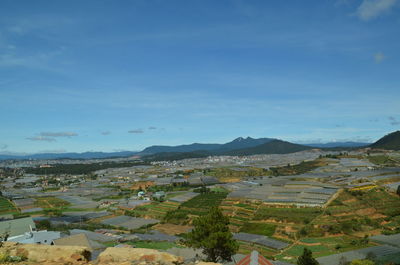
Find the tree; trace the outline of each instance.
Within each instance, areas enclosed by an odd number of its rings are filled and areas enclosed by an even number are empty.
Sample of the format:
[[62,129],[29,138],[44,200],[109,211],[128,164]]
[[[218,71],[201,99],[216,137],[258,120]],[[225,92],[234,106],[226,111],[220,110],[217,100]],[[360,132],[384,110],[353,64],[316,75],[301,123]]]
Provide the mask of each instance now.
[[397,195],[399,195],[400,197],[400,184],[397,188],[397,193],[396,191]]
[[239,247],[238,243],[233,238],[233,236],[228,227],[229,221],[228,217],[224,216],[218,207],[212,207],[207,215],[198,218],[193,221],[194,228],[187,236],[185,243],[190,247],[203,249],[203,253],[207,256],[207,261],[217,262],[222,261],[232,261],[231,256],[235,254]]
[[299,257],[297,261],[297,265],[319,265],[319,263],[312,255],[312,251],[307,248],[304,248],[303,254]]

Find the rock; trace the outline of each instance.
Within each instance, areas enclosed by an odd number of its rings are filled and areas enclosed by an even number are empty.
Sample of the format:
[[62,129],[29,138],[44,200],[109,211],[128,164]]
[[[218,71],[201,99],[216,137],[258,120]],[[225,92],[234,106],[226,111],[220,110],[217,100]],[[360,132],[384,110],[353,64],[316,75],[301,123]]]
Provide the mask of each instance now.
[[91,253],[86,247],[68,246],[53,246],[49,245],[29,244],[22,244],[11,242],[5,242],[1,250],[2,252],[6,252],[11,256],[25,257],[28,263],[34,264],[35,262],[43,264],[65,264],[63,263],[80,264],[85,263],[89,261]]
[[97,259],[98,264],[111,264],[113,263],[120,264],[124,262],[129,262],[132,264],[136,264],[140,265],[151,264],[176,265],[175,264],[183,263],[183,258],[166,253],[151,249],[135,248],[117,248],[109,247],[99,255]]

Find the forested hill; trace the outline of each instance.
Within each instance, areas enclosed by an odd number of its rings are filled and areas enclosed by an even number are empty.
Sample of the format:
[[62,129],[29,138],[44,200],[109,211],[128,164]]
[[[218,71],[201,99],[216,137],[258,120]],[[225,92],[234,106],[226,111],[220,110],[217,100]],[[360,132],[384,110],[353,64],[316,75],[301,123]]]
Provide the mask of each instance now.
[[391,150],[400,150],[400,131],[395,131],[383,137],[374,143],[369,146],[369,147],[373,148]]

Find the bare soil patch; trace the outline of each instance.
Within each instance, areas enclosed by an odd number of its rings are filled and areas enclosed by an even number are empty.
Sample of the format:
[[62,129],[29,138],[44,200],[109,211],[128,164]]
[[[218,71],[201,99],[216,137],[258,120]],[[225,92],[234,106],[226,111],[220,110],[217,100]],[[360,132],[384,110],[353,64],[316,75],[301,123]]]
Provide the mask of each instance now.
[[376,211],[376,209],[374,208],[366,208],[364,209],[360,209],[355,212],[358,215],[371,215],[375,213]]
[[184,233],[188,232],[192,227],[193,226],[176,225],[172,224],[158,224],[152,227],[154,229],[166,234],[173,235]]

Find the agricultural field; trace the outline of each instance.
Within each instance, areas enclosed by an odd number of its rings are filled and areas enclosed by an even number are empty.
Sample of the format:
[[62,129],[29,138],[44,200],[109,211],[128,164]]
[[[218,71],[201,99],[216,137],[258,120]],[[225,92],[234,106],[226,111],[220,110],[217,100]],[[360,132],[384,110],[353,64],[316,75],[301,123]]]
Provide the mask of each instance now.
[[[240,228],[245,224],[253,220],[256,211],[260,203],[254,203],[243,201],[243,202],[228,198],[221,202],[220,206],[223,211],[225,215],[229,216],[230,220],[230,229],[234,232],[239,232]],[[241,231],[244,232],[246,231]]]
[[18,211],[15,207],[10,201],[3,197],[0,197],[0,215],[5,214],[9,214],[18,213]]
[[366,157],[368,158],[368,159],[371,163],[382,166],[391,166],[389,167],[395,166],[399,164],[399,161],[392,157],[385,155],[371,155]]
[[273,224],[263,223],[261,223],[247,222],[243,224],[244,225],[240,228],[240,232],[255,234],[269,236],[273,236],[275,232],[276,228],[276,225]]
[[135,208],[135,209],[131,211],[127,211],[127,214],[131,216],[140,217],[159,219],[163,219],[167,212],[175,210],[179,207],[179,203],[167,201],[165,202],[153,202],[150,204],[139,206]]
[[62,208],[66,207],[70,205],[70,203],[61,199],[54,197],[38,197],[34,199],[36,199],[35,206],[45,209]]
[[320,208],[279,208],[269,207],[264,205],[259,207],[255,215],[255,220],[269,220],[280,223],[306,224],[315,218],[323,212]]
[[297,175],[301,174],[306,173],[319,167],[325,166],[329,164],[328,160],[323,158],[321,158],[311,161],[304,161],[298,164],[294,165],[290,165],[279,167],[271,167],[269,172],[271,175],[278,176]]
[[296,244],[287,249],[282,253],[274,257],[280,260],[290,262],[296,262],[297,257],[301,255],[305,247],[306,247],[312,251],[314,257],[318,257],[330,255],[361,248],[372,246],[374,246],[374,244],[359,238],[350,236],[334,236],[330,237],[310,238],[303,238]]
[[358,236],[377,234],[385,231],[390,232],[393,228],[400,225],[398,216],[400,215],[400,197],[389,193],[379,187],[368,191],[353,191],[355,192],[346,191],[342,192],[327,208],[324,214],[315,219],[313,223],[314,227],[308,227],[309,229],[304,235],[311,233],[323,234],[327,233],[332,235],[341,233],[348,234],[354,234]]
[[212,192],[200,194],[189,200],[183,203],[176,209],[168,212],[165,216],[163,220],[168,223],[177,224],[188,224],[195,217],[201,216],[206,214],[211,207],[215,206],[219,206],[223,199],[225,199],[227,195],[227,192]]
[[221,167],[222,168],[218,168],[208,169],[204,171],[204,174],[215,177],[221,182],[235,182],[240,181],[248,177],[263,176],[268,175],[268,171],[265,170],[261,168],[251,167],[247,167],[242,170],[237,170],[237,169]]

